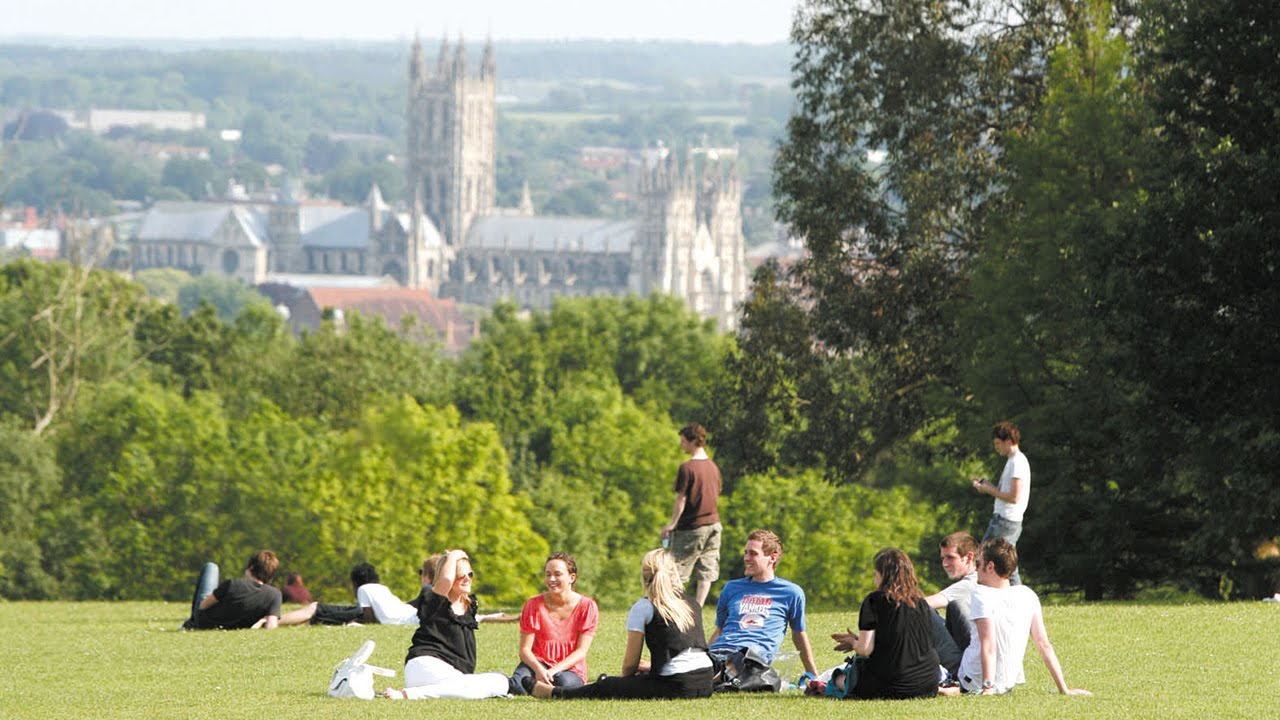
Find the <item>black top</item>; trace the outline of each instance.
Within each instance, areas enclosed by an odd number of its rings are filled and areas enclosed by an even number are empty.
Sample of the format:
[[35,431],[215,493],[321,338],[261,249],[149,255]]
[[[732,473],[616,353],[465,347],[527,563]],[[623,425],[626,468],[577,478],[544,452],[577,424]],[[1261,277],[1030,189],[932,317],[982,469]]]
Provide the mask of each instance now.
[[854,694],[859,697],[912,698],[936,695],[939,660],[932,642],[930,609],[923,597],[917,597],[913,603],[897,605],[881,591],[874,591],[865,598],[860,609],[858,626],[860,630],[875,630],[873,650],[866,665],[861,672]]
[[250,628],[259,620],[268,615],[280,616],[282,599],[280,591],[274,587],[246,577],[239,577],[221,582],[212,593],[218,602],[208,608],[198,612],[196,626],[200,629],[239,629]]
[[424,587],[419,595],[418,615],[420,624],[412,640],[405,662],[421,655],[441,659],[465,674],[473,673],[476,665],[476,642],[474,632],[478,626],[477,615],[477,603],[474,595],[470,596],[470,606],[464,615],[455,615],[447,598],[436,593],[428,587]]
[[683,599],[693,613],[694,623],[687,631],[683,632],[663,618],[655,608],[653,617],[645,627],[645,641],[649,650],[651,666],[654,672],[660,671],[670,659],[691,648],[701,649],[705,651],[708,647],[703,629],[701,609],[690,596],[685,595]]

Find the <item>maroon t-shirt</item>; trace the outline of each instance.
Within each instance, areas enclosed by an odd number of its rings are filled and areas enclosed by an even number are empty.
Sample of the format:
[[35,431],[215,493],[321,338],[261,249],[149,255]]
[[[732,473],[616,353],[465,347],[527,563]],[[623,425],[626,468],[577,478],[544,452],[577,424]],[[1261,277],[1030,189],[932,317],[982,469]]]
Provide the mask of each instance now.
[[711,459],[691,459],[681,465],[678,471],[674,489],[676,494],[686,496],[685,508],[676,525],[676,530],[687,530],[720,522],[717,505],[721,489],[721,477],[719,469]]

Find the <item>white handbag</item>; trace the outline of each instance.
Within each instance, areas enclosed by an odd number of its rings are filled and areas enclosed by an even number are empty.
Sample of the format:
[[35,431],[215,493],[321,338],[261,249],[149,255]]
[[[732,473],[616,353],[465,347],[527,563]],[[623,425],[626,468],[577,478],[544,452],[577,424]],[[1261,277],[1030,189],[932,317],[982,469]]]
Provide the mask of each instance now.
[[395,677],[396,671],[366,664],[375,647],[374,641],[366,640],[354,654],[340,662],[335,669],[328,690],[328,696],[342,698],[357,698],[370,700],[374,698],[373,676]]

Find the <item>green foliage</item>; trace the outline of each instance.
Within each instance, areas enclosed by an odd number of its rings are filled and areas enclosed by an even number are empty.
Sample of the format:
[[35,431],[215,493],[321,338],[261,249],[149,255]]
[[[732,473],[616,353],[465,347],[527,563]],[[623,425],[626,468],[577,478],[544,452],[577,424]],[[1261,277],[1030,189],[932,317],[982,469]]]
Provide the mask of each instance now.
[[858,600],[874,588],[872,560],[876,552],[885,547],[897,547],[913,555],[919,569],[933,562],[936,550],[923,554],[918,551],[922,538],[943,535],[939,524],[947,509],[917,497],[912,489],[903,485],[887,491],[836,485],[812,471],[794,476],[757,475],[741,478],[732,496],[722,501],[721,514],[726,520],[722,550],[722,569],[731,568],[730,575],[742,575],[741,550],[747,535],[757,527],[777,532],[785,549],[777,574],[799,584],[806,591],[807,601],[817,607],[855,607]]
[[60,262],[50,263],[21,260],[0,266],[0,414],[19,416],[40,432],[54,422],[62,411],[72,408],[83,383],[127,377],[135,367],[135,347],[132,341],[133,324],[147,311],[150,304],[141,288],[112,273]]
[[273,384],[263,390],[275,403],[296,417],[319,419],[339,429],[351,426],[362,416],[366,407],[383,399],[408,394],[423,404],[445,404],[452,391],[453,366],[444,359],[437,344],[424,337],[412,326],[405,328],[406,334],[397,334],[379,318],[366,318],[353,312],[344,318],[344,328],[327,321],[318,331],[303,334],[292,353],[280,361],[271,378]]
[[41,599],[57,596],[55,580],[45,570],[37,525],[37,517],[57,495],[59,488],[59,469],[52,450],[45,440],[11,418],[0,419],[0,597],[18,599]]
[[[383,567],[388,580],[419,566],[428,554],[451,548],[464,548],[476,558],[476,589],[482,603],[517,604],[534,592],[548,545],[529,525],[527,501],[513,495],[504,451],[492,426],[481,423],[462,424],[456,409],[423,407],[408,397],[369,407],[359,425],[338,438],[323,471],[315,475],[301,499],[313,519],[306,531],[315,537],[304,550],[332,566],[349,568],[352,562],[368,559]],[[395,588],[405,594],[405,583]]]
[[[1149,160],[1144,132],[1152,118],[1138,89],[1125,37],[1112,32],[1110,5],[1094,2],[1080,13],[1077,26],[1051,56],[1046,95],[1031,131],[1006,135],[1007,163],[1014,176],[1007,191],[1007,211],[993,218],[985,252],[976,262],[963,335],[973,344],[968,380],[987,415],[1014,419],[1024,431],[1023,449],[1033,457],[1034,530],[1021,548],[1050,565],[1050,576],[1065,587],[1084,588],[1088,598],[1127,593],[1142,582],[1167,576],[1176,569],[1153,558],[1153,544],[1187,522],[1172,487],[1153,492],[1152,482],[1122,441],[1134,419],[1127,402],[1137,385],[1116,375],[1114,368],[1131,362],[1129,341],[1115,335],[1112,321],[1125,304],[1130,268],[1124,260],[1125,232],[1145,191]],[[979,442],[991,420],[973,417],[972,437]],[[1143,521],[1152,516],[1162,520],[1153,526]],[[1117,559],[1098,564],[1104,554]]]
[[218,317],[225,322],[230,322],[246,307],[252,305],[263,305],[270,307],[266,298],[240,280],[210,274],[197,276],[181,286],[178,293],[178,305],[184,315],[189,315],[200,307],[201,303],[209,303],[217,312]]
[[134,281],[142,285],[150,296],[166,303],[177,304],[180,288],[191,280],[190,273],[174,268],[150,268],[134,272]]

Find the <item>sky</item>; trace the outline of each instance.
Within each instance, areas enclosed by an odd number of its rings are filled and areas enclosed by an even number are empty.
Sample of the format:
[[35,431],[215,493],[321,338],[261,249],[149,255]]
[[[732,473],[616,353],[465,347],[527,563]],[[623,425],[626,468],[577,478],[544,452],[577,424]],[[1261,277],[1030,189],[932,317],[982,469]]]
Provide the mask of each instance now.
[[801,0],[358,0],[349,3],[330,0],[0,0],[0,41],[12,42],[26,37],[188,39],[267,38],[402,41],[419,32],[425,38],[442,36],[510,40],[587,39],[659,39],[730,43],[771,43],[787,41],[793,11]]

